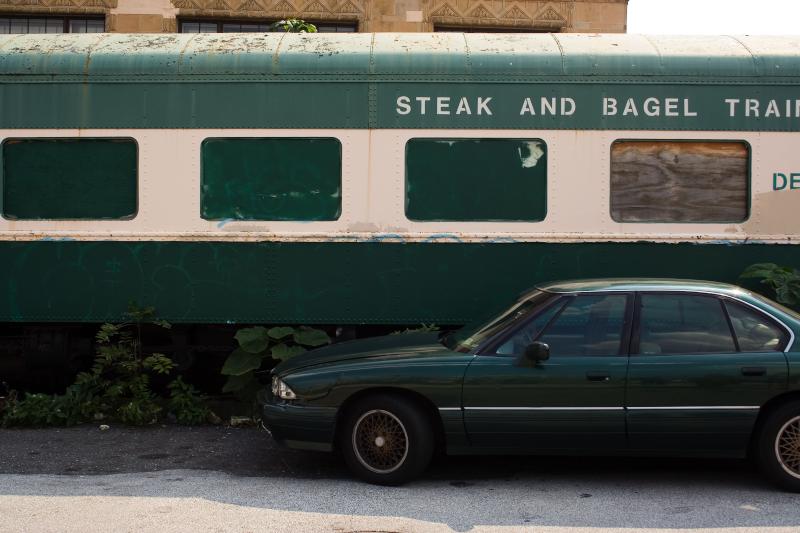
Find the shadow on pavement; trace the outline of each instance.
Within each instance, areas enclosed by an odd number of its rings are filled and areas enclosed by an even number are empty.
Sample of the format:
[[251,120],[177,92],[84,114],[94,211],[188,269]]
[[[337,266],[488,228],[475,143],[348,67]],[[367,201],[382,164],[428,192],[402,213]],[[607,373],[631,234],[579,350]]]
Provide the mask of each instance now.
[[[336,455],[298,452],[278,448],[268,435],[258,430],[215,427],[183,428],[112,429],[101,433],[95,426],[55,430],[0,430],[0,473],[12,475],[0,477],[0,495],[143,496],[198,498],[236,505],[279,510],[372,516],[397,516],[444,524],[463,532],[476,525],[539,525],[581,527],[687,528],[800,526],[800,496],[780,492],[767,485],[747,462],[729,460],[531,457],[439,457],[422,479],[401,487],[377,487],[353,481]],[[37,474],[47,474],[47,483],[37,482]]]

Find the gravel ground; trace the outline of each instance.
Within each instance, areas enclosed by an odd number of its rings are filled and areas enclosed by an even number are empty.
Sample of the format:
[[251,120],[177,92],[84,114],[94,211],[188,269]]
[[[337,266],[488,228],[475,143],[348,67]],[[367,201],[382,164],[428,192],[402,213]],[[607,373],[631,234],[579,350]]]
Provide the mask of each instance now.
[[88,426],[67,429],[0,430],[0,532],[35,531],[71,532],[112,531],[253,531],[286,532],[425,531],[519,531],[526,529],[551,533],[650,530],[665,533],[671,530],[757,532],[800,532],[800,496],[779,492],[768,485],[744,461],[503,457],[439,458],[422,479],[399,488],[376,487],[352,480],[335,455],[289,451],[278,447],[265,432],[253,428],[203,427],[110,428],[107,432]]

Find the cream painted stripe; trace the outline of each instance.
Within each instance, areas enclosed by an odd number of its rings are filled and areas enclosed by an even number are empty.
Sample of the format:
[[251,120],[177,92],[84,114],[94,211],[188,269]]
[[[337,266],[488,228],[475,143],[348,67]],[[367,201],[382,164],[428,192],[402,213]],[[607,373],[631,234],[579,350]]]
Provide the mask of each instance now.
[[[772,174],[800,168],[800,150],[790,149],[797,143],[798,133],[626,131],[477,130],[212,129],[142,130],[128,129],[0,129],[0,139],[12,137],[133,137],[139,145],[139,213],[134,219],[122,221],[16,221],[0,219],[0,240],[35,240],[42,237],[71,238],[86,240],[125,239],[158,240],[294,240],[303,241],[348,240],[475,242],[498,240],[556,242],[645,240],[655,242],[748,242],[787,243],[800,239],[800,212],[791,191],[772,191]],[[548,151],[548,214],[543,222],[418,222],[405,219],[405,143],[417,137],[442,138],[525,138],[545,140]],[[752,145],[752,176],[751,193],[752,217],[740,224],[622,224],[612,221],[609,214],[610,146],[617,139],[742,140]],[[291,221],[204,221],[200,216],[200,146],[208,137],[336,137],[342,144],[342,215],[338,221],[301,222]]]
[[[567,236],[531,233],[523,234],[506,234],[472,235],[428,233],[417,234],[351,233],[329,233],[325,234],[292,232],[282,233],[248,232],[187,232],[181,233],[113,231],[52,231],[40,230],[34,231],[17,230],[13,231],[0,231],[0,241],[76,240],[81,241],[207,241],[234,242],[386,242],[416,242],[509,243],[513,242],[546,243],[614,243],[641,242],[675,244],[714,244],[724,239],[725,244],[751,244],[755,242],[766,244],[795,244],[799,242],[796,237],[776,238],[772,236],[750,236],[732,239],[728,236],[709,235],[702,238],[693,238],[683,235],[665,236],[633,235],[624,237],[595,235]],[[5,222],[0,220],[0,228]],[[101,224],[106,221],[97,221]]]

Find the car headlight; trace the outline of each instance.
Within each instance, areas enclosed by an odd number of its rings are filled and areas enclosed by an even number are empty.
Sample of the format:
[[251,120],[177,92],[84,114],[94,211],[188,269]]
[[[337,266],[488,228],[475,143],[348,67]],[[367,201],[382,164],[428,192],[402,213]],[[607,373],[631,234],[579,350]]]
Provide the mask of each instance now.
[[284,400],[292,400],[296,399],[296,395],[281,379],[276,376],[275,375],[272,379],[271,391],[274,396]]

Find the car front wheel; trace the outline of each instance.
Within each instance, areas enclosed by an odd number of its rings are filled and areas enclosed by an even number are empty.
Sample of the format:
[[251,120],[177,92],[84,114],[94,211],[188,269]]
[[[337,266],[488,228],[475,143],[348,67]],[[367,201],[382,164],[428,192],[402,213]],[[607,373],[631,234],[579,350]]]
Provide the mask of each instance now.
[[794,492],[800,492],[800,402],[796,401],[779,407],[767,416],[758,436],[758,461],[761,468],[768,478],[779,486],[786,490]]
[[386,394],[380,394],[360,399],[345,413],[339,439],[339,445],[348,466],[353,473],[367,482],[385,485],[397,485],[413,479],[422,473],[430,462],[434,448],[433,432],[429,418],[417,405],[403,398]]

